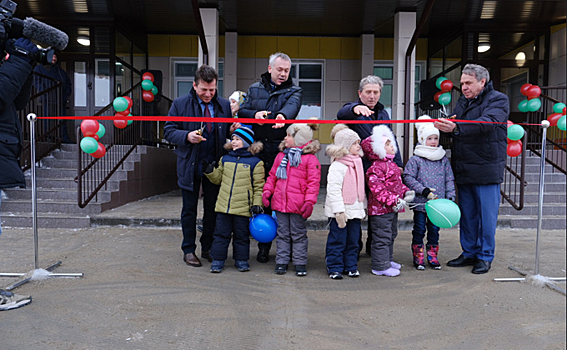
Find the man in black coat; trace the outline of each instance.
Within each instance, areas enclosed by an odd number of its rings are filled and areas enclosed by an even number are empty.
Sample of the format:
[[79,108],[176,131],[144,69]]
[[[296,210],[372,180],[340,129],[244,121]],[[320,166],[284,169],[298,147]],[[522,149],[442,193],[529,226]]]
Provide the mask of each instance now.
[[[302,89],[293,84],[292,78],[289,74],[291,69],[291,59],[287,54],[280,52],[270,55],[268,71],[261,75],[261,81],[253,84],[249,87],[247,96],[238,113],[240,118],[272,119],[283,120],[296,118],[301,107],[302,97]],[[285,124],[254,124],[253,129],[257,141],[262,141],[264,148],[257,156],[264,162],[266,179],[279,151],[279,145],[286,135]],[[259,251],[257,257],[257,261],[264,263],[268,262],[271,243],[258,243]],[[270,214],[271,210],[266,207],[266,213]]]
[[509,114],[509,101],[507,96],[493,89],[488,70],[484,67],[474,64],[467,64],[463,69],[460,82],[463,95],[459,99],[453,112],[456,119],[491,122],[495,123],[456,123],[446,119],[442,119],[434,124],[440,131],[452,134],[453,142],[451,155],[458,195],[458,201],[461,212],[460,229],[460,241],[463,252],[459,257],[448,262],[448,266],[460,267],[473,265],[472,273],[479,274],[487,273],[494,258],[496,229],[500,199],[500,185],[503,181],[504,169],[506,161],[507,129],[507,122]]
[[[210,164],[219,160],[222,155],[226,152],[223,147],[227,139],[238,125],[233,124],[206,122],[191,122],[167,121],[164,127],[164,133],[166,141],[176,144],[178,184],[182,191],[183,203],[181,218],[183,236],[182,247],[185,263],[190,266],[197,267],[203,266],[201,262],[195,254],[196,246],[196,230],[197,208],[201,185],[204,193],[203,202],[204,208],[203,225],[203,232],[200,239],[201,247],[201,257],[211,262],[210,252],[216,220],[215,205],[219,190],[219,186],[212,184],[204,174],[203,161]],[[190,93],[174,100],[168,115],[175,116],[211,117],[213,121],[215,117],[228,118],[232,115],[229,101],[217,95],[217,88],[218,75],[212,67],[203,65],[196,71],[192,89]]]
[[[28,103],[31,91],[32,71],[36,62],[37,48],[28,38],[9,39],[4,45],[4,26],[0,24],[0,56],[4,57],[4,48],[10,57],[0,65],[0,204],[1,206],[2,189],[13,187],[25,187],[25,178],[20,166],[20,158],[22,150],[22,129],[17,111],[23,109]],[[32,300],[31,296],[19,295],[0,289],[0,311],[14,309],[29,304]]]

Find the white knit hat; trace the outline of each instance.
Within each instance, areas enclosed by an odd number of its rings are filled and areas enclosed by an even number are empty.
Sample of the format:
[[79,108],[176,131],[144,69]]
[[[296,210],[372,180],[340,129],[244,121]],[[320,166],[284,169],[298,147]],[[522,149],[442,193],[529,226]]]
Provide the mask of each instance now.
[[[427,144],[426,143],[427,138],[431,135],[437,135],[439,138],[439,131],[436,127],[435,129],[433,122],[429,123],[421,122],[423,123],[415,123],[415,126],[417,130],[418,140],[419,144],[423,145]],[[418,120],[431,119],[431,117],[427,115],[423,115],[418,118]]]
[[359,135],[347,126],[344,124],[338,124],[334,126],[331,132],[331,136],[334,140],[334,144],[339,147],[345,148],[348,151],[353,144],[360,139]]
[[372,144],[372,150],[380,159],[384,159],[386,156],[385,144],[389,140],[393,147],[395,152],[397,153],[397,148],[395,140],[395,136],[388,126],[384,125],[379,125],[374,127],[372,133],[371,138]]
[[290,125],[287,129],[287,134],[291,135],[294,139],[296,147],[300,147],[304,145],[313,139],[313,130],[317,129],[317,124],[295,123]]

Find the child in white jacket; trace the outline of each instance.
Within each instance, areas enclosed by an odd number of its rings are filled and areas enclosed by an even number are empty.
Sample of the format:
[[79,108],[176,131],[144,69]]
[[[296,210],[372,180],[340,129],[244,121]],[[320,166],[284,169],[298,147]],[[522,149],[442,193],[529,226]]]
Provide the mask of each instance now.
[[332,129],[331,136],[334,140],[333,144],[327,147],[326,153],[331,159],[331,164],[328,171],[327,184],[327,192],[325,206],[325,215],[330,218],[330,229],[326,246],[326,263],[329,277],[333,279],[342,279],[344,273],[353,278],[360,275],[357,268],[358,252],[358,244],[361,226],[361,221],[365,216],[366,201],[365,190],[365,176],[361,156],[363,155],[360,145],[360,138],[357,133],[350,129],[344,124],[338,124]]

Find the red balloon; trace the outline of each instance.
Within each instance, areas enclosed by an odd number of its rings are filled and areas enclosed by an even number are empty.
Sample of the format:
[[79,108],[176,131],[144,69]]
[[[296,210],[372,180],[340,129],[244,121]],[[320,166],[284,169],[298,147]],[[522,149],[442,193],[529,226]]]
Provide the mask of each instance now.
[[121,129],[125,128],[128,124],[127,125],[127,120],[114,120],[114,124],[117,128]]
[[104,156],[106,152],[106,150],[105,146],[101,143],[99,141],[98,145],[98,149],[95,152],[91,153],[91,157],[92,156],[95,158],[100,158]]
[[554,114],[550,114],[547,119],[550,123],[550,126],[557,126],[557,123],[559,119],[564,115],[560,113],[552,113]]
[[514,124],[511,120],[507,120],[507,127],[510,127],[511,125],[515,125]]
[[152,102],[154,99],[154,94],[149,91],[143,91],[142,95],[142,99],[146,102]]
[[130,110],[128,108],[127,110],[121,112],[117,112],[116,111],[115,116],[128,116],[126,115],[130,114]]
[[437,92],[434,96],[434,100],[437,102],[439,102],[439,98],[441,95],[441,94],[445,93],[442,91]]
[[536,85],[532,85],[527,91],[527,96],[530,98],[538,98],[541,94],[541,89],[540,87]]
[[511,157],[516,157],[522,153],[522,143],[519,139],[518,141],[512,141],[508,143],[507,150],[507,154]]
[[81,126],[80,127],[83,134],[83,136],[90,137],[91,137],[97,133],[99,128],[99,124],[98,121],[91,119],[86,119],[81,122]]
[[567,107],[564,107],[562,112],[564,116],[565,114],[566,116]]
[[453,88],[453,84],[452,81],[448,80],[445,80],[440,83],[441,91],[444,92],[449,92]]
[[97,142],[99,140],[99,136],[96,134],[92,136],[90,137],[93,137]]
[[127,110],[128,110],[132,107],[133,103],[132,99],[128,96],[121,96],[124,97],[128,102],[128,106]]
[[527,83],[523,85],[522,84],[520,91],[522,95],[527,96],[528,96],[527,91],[528,93],[528,89],[533,85],[531,84]]
[[142,80],[146,80],[148,79],[152,81],[153,83],[154,81],[154,76],[153,74],[149,72],[145,72],[142,76]]

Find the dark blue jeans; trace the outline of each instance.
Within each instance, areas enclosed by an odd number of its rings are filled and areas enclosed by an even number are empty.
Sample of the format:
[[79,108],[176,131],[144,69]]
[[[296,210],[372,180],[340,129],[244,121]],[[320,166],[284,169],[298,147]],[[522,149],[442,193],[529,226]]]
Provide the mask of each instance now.
[[360,234],[361,223],[361,219],[352,219],[347,221],[347,225],[343,228],[339,228],[335,218],[330,218],[330,229],[326,245],[326,259],[327,271],[328,273],[335,272],[353,271],[357,270],[357,265],[359,245],[358,242]]
[[202,182],[204,195],[203,202],[204,209],[203,224],[203,232],[200,239],[201,247],[201,251],[210,251],[213,239],[213,234],[215,227],[216,215],[215,206],[220,186],[212,184],[204,175],[201,177],[195,177],[194,182],[194,190],[190,191],[182,189],[182,196],[183,204],[181,216],[181,222],[183,235],[182,248],[184,254],[194,253],[196,249],[196,230],[197,210],[200,186]]
[[412,232],[412,245],[422,245],[424,242],[424,238],[427,230],[427,244],[435,246],[439,244],[439,227],[436,226],[430,221],[425,212],[414,210],[414,224]]
[[250,241],[249,224],[250,217],[221,213],[217,213],[216,224],[211,251],[211,255],[214,260],[219,260],[226,261],[228,249],[232,236],[233,244],[233,260],[249,260]]

